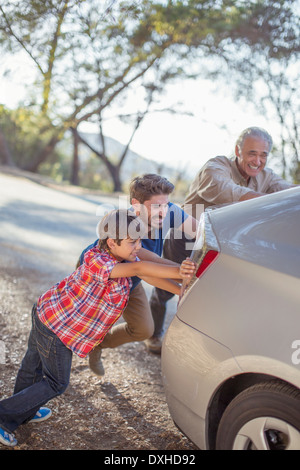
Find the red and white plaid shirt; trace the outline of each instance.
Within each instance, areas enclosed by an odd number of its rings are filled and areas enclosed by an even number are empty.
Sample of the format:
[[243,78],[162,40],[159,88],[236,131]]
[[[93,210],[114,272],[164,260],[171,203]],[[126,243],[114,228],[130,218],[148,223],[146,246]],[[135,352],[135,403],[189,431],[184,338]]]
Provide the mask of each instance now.
[[79,356],[84,357],[98,344],[103,340],[105,335],[121,315],[127,304],[130,290],[132,283],[131,278],[120,278],[110,279],[111,270],[119,262],[106,251],[100,251],[98,247],[94,247],[85,254],[83,264],[72,274],[51,288],[38,299],[37,306],[37,314],[42,323],[54,332],[66,346]]

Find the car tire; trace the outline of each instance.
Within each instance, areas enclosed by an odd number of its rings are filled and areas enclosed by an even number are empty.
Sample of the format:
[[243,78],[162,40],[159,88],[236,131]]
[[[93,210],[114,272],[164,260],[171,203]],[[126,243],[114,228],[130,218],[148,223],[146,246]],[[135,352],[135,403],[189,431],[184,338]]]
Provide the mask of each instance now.
[[289,385],[278,381],[269,381],[263,383],[257,384],[246,389],[233,399],[226,409],[222,417],[218,428],[216,444],[216,450],[300,450],[300,391]]

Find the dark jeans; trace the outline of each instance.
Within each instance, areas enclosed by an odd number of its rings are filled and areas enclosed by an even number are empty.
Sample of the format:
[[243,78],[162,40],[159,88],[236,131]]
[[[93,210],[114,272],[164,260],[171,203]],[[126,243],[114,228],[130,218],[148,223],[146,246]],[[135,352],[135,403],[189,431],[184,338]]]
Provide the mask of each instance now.
[[67,348],[54,333],[41,323],[36,314],[36,305],[34,305],[32,311],[32,328],[28,342],[28,348],[23,360],[17,376],[13,395],[9,398],[0,401],[0,427],[11,433],[20,425],[27,422],[35,415],[39,408],[53,398],[63,393],[66,389],[69,383],[72,359],[72,351]]
[[[168,259],[177,263],[181,264],[183,260],[191,255],[192,250],[190,245],[194,243],[191,240],[183,236],[182,232],[176,231],[175,229],[171,229],[169,233],[169,238],[166,238],[164,242],[163,253],[163,258]],[[167,301],[171,299],[174,295],[174,294],[158,288],[154,288],[149,301],[155,327],[153,337],[162,337],[164,332],[164,325],[167,308]]]

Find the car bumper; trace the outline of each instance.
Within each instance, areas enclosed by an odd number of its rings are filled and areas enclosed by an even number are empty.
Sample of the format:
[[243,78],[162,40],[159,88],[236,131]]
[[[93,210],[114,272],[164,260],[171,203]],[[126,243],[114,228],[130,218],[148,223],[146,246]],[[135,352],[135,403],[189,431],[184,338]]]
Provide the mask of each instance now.
[[212,397],[222,382],[235,375],[242,373],[230,350],[221,344],[191,327],[175,317],[172,322],[164,338],[162,352],[162,376],[168,405],[172,418],[181,431],[202,450],[206,450],[208,446],[207,441],[207,414]]

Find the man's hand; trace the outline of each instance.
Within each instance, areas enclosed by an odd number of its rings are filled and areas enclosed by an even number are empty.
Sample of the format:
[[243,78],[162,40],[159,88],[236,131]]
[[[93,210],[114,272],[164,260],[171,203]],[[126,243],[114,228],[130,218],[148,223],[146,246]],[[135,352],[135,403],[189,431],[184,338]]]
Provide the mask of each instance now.
[[195,264],[190,258],[186,258],[181,264],[180,269],[180,276],[184,279],[190,279],[194,274],[196,270],[196,266]]

